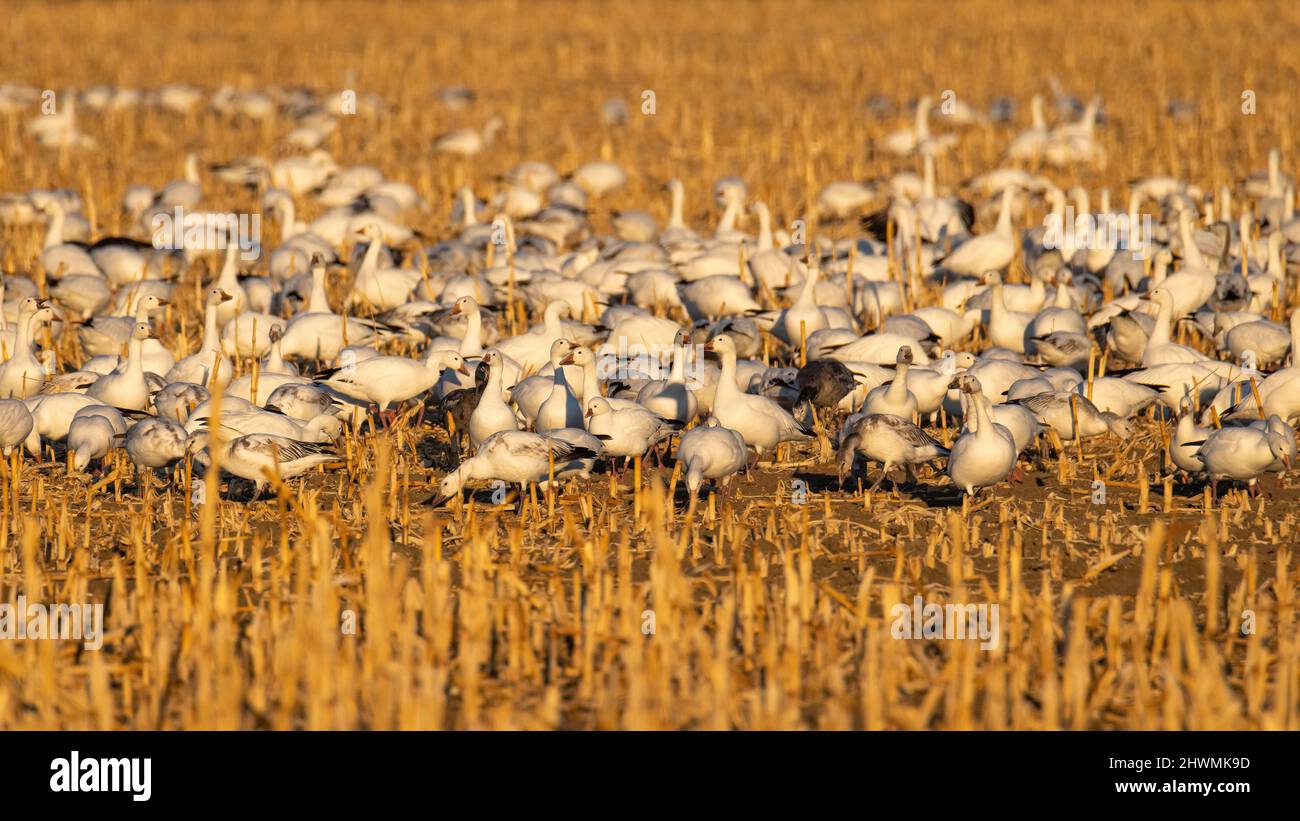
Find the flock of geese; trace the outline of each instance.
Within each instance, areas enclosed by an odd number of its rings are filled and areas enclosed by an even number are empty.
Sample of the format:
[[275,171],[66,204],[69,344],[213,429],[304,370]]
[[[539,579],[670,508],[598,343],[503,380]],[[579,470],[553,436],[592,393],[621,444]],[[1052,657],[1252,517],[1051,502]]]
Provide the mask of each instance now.
[[[78,192],[47,188],[0,196],[0,218],[11,241],[23,228],[44,233],[39,252],[4,280],[0,318],[0,447],[6,452],[63,449],[71,471],[92,470],[119,448],[147,477],[184,461],[212,465],[261,489],[337,460],[339,439],[403,424],[445,425],[464,459],[441,479],[434,502],[450,500],[471,484],[549,485],[646,457],[677,463],[692,499],[707,480],[728,487],[738,472],[819,462],[832,442],[842,489],[881,466],[871,488],[929,463],[967,495],[1020,477],[1022,464],[1083,438],[1133,436],[1137,420],[1149,415],[1163,435],[1170,470],[1209,482],[1246,482],[1293,467],[1300,405],[1300,310],[1284,318],[1292,289],[1285,267],[1300,258],[1294,182],[1275,149],[1266,167],[1214,192],[1168,175],[1133,180],[1119,209],[1108,192],[1061,187],[1033,168],[1105,161],[1097,132],[1100,101],[1052,127],[1036,97],[1030,127],[1012,139],[1003,166],[961,183],[964,200],[936,180],[936,162],[961,136],[930,130],[931,99],[918,102],[913,126],[888,136],[876,147],[916,165],[885,180],[831,182],[817,200],[821,225],[852,219],[847,237],[797,244],[739,177],[720,178],[707,194],[718,216],[709,230],[687,222],[687,185],[675,179],[665,187],[666,222],[647,210],[613,211],[603,233],[592,218],[601,199],[627,185],[628,173],[614,162],[590,162],[563,176],[546,162],[523,162],[508,171],[489,201],[460,190],[446,238],[433,244],[410,224],[429,207],[413,187],[367,165],[342,165],[306,135],[291,141],[307,152],[272,161],[254,156],[207,167],[187,156],[183,177],[158,187],[132,184],[122,194],[127,236],[96,236]],[[218,214],[222,192],[252,184],[280,240],[249,265],[233,239],[217,251],[153,242],[151,218],[175,208]],[[1024,217],[1035,203],[1102,224],[1124,217],[1127,230],[1060,242]],[[155,332],[203,269],[217,272],[201,289],[201,311],[169,348]],[[495,117],[484,128],[450,132],[430,142],[430,152],[467,156],[491,144],[506,125]],[[224,89],[212,102],[246,118],[285,100]],[[41,144],[64,145],[75,123],[70,105],[64,121],[32,132]],[[184,111],[199,100],[177,86],[148,99]],[[300,118],[319,123],[332,114],[303,103]],[[94,98],[109,108],[117,97],[101,89]],[[22,95],[0,87],[0,104]],[[977,214],[993,226],[977,234]],[[75,366],[56,350],[76,350]]]

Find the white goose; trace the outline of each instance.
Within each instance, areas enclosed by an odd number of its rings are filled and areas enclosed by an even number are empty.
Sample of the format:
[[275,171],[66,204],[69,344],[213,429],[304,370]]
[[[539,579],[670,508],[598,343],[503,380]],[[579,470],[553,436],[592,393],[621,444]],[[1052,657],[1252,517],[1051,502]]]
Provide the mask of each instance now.
[[391,267],[379,268],[379,253],[383,243],[383,229],[375,222],[366,222],[358,232],[358,237],[369,242],[366,252],[358,269],[349,300],[354,304],[368,305],[379,311],[389,310],[406,303],[422,280],[420,272],[415,270]]
[[155,417],[140,421],[131,427],[127,434],[123,448],[133,463],[140,467],[152,469],[164,468],[176,463],[185,456],[188,439],[188,434],[183,426],[174,420],[163,417]]
[[426,392],[437,383],[443,370],[448,368],[468,374],[463,358],[455,351],[432,351],[423,362],[398,356],[378,356],[339,368],[320,372],[315,379],[346,396],[374,404],[383,415],[393,403],[401,404]]
[[551,356],[552,344],[565,336],[563,323],[561,317],[571,312],[568,303],[561,299],[548,304],[545,308],[541,325],[533,328],[526,332],[500,341],[495,347],[505,356],[517,362],[524,371],[534,373],[547,363]]
[[906,466],[910,477],[912,465],[926,462],[948,455],[949,451],[918,427],[905,419],[893,414],[868,414],[846,422],[839,449],[838,470],[839,483],[841,487],[851,475],[859,455],[868,462],[882,463],[882,473],[870,487],[873,492],[888,475],[892,467],[901,465]]
[[233,298],[218,287],[209,288],[205,301],[203,335],[198,351],[178,361],[164,374],[167,382],[186,382],[210,388],[214,384],[226,387],[233,376],[233,364],[222,348],[218,325],[218,306]]
[[675,341],[673,362],[667,379],[651,381],[642,386],[636,396],[636,401],[658,416],[688,424],[695,418],[699,411],[699,404],[694,392],[686,382],[687,347],[691,343],[688,332],[680,331]]
[[1191,400],[1185,397],[1180,403],[1178,422],[1168,448],[1170,458],[1176,467],[1190,474],[1198,474],[1204,470],[1204,462],[1199,453],[1200,447],[1214,432],[1213,428],[1203,427],[1197,424]]
[[1154,302],[1159,306],[1154,328],[1142,356],[1141,365],[1147,368],[1169,364],[1192,363],[1205,361],[1210,358],[1190,347],[1172,342],[1172,323],[1175,316],[1175,299],[1172,292],[1164,284],[1145,294],[1144,298]]
[[67,437],[67,447],[73,471],[83,471],[93,460],[101,460],[118,447],[118,437],[126,435],[126,425],[119,412],[104,406],[90,406],[79,411],[72,420]]
[[318,362],[330,362],[336,360],[344,349],[351,345],[365,345],[373,340],[376,330],[374,324],[355,318],[336,314],[330,308],[325,290],[326,269],[323,263],[318,262],[312,268],[313,284],[310,300],[306,311],[295,315],[289,320],[281,340],[281,352],[287,356],[314,360]]
[[683,434],[677,452],[677,458],[683,464],[687,487],[693,498],[705,479],[720,480],[724,486],[729,485],[733,475],[745,468],[748,462],[747,442],[738,431],[722,426],[716,418],[711,417],[704,423]]
[[960,389],[974,409],[973,418],[968,418],[964,432],[959,436],[950,449],[948,472],[954,484],[973,497],[979,489],[999,483],[1013,471],[1018,453],[1014,439],[1006,428],[994,422],[990,413],[990,404],[976,377],[966,374],[958,377]]
[[681,427],[680,423],[665,419],[640,406],[631,408],[615,409],[605,397],[595,396],[588,401],[585,414],[588,432],[600,439],[604,447],[605,454],[611,457],[625,457],[642,456],[660,442],[670,437]]
[[31,432],[35,423],[31,413],[26,404],[20,399],[0,399],[0,451],[7,457],[14,447],[22,444],[27,438]]
[[[556,362],[558,357],[558,365],[553,369],[551,390],[539,408],[536,417],[533,421],[535,430],[543,434],[566,428],[581,428],[583,421],[582,404],[577,394],[578,390],[570,385],[568,372],[565,366],[566,359],[572,354],[572,344],[567,340],[556,340],[552,347],[551,361]],[[571,353],[565,354],[566,349]]]
[[474,456],[462,462],[459,467],[440,480],[438,495],[429,501],[431,505],[440,505],[458,494],[467,483],[497,479],[510,483],[518,483],[525,492],[527,483],[538,483],[548,480],[552,466],[558,471],[560,466],[576,459],[595,458],[598,454],[590,449],[573,445],[566,441],[529,432],[513,430],[496,433],[483,442]]
[[35,327],[54,318],[53,311],[49,305],[29,296],[20,303],[17,331],[15,337],[14,348],[8,360],[0,365],[0,398],[13,398],[24,399],[38,394],[46,378],[45,368],[37,357],[33,339]]
[[911,346],[902,346],[897,353],[895,377],[888,383],[875,388],[867,393],[862,412],[867,415],[884,414],[896,416],[909,422],[913,421],[918,409],[918,399],[908,387],[908,373],[914,359]]
[[493,435],[502,431],[518,430],[519,426],[517,417],[503,399],[502,372],[502,354],[494,349],[489,351],[482,357],[488,368],[488,379],[478,404],[471,415],[469,423],[469,434],[472,445],[477,448]]
[[1217,483],[1222,479],[1247,482],[1252,493],[1256,492],[1257,478],[1280,461],[1286,469],[1290,469],[1295,446],[1294,433],[1290,433],[1290,442],[1271,421],[1277,418],[1280,426],[1290,432],[1290,428],[1277,416],[1271,416],[1267,427],[1261,428],[1252,426],[1223,428],[1215,431],[1202,443],[1197,453],[1204,465],[1204,472],[1209,478],[1213,494],[1217,496]]
[[704,349],[718,353],[722,359],[721,372],[712,405],[713,412],[719,423],[740,433],[759,456],[785,441],[805,441],[812,438],[813,433],[771,398],[741,392],[736,379],[736,349],[731,339],[723,334],[711,338]]
[[148,322],[138,322],[135,327],[128,348],[128,355],[125,364],[118,369],[97,379],[87,390],[88,395],[112,407],[123,410],[144,410],[149,404],[149,385],[145,375],[142,350],[144,341],[153,336]]
[[960,245],[939,262],[942,268],[954,273],[970,276],[980,276],[989,271],[1001,271],[1009,265],[1014,257],[1016,248],[1012,228],[1012,200],[1017,188],[1008,186],[1002,193],[998,220],[994,232],[973,237]]
[[[221,471],[252,482],[254,486],[254,497],[261,494],[271,482],[271,478],[278,475],[281,480],[293,479],[315,468],[338,460],[340,456],[326,444],[302,442],[284,437],[267,434],[252,434],[238,437],[222,443]],[[192,450],[197,446],[212,447],[209,434],[205,432],[192,435],[187,446]]]

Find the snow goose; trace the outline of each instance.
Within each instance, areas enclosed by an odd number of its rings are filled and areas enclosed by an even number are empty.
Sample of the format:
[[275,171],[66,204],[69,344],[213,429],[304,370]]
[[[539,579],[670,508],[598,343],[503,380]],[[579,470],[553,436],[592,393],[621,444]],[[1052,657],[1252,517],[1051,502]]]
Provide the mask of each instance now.
[[434,386],[438,381],[443,370],[448,368],[468,374],[463,358],[455,351],[432,351],[423,362],[398,356],[379,356],[316,374],[316,380],[348,397],[373,403],[383,415],[393,403],[400,404],[419,396]]
[[960,389],[973,407],[973,416],[968,418],[964,432],[958,437],[950,448],[948,473],[954,484],[973,497],[979,489],[996,484],[1006,478],[1014,469],[1018,453],[1014,439],[1007,429],[993,421],[989,402],[976,377],[966,374],[958,377]]
[[314,360],[318,362],[328,362],[336,360],[348,345],[366,345],[373,340],[377,330],[374,324],[363,320],[334,313],[329,306],[324,290],[325,266],[319,263],[313,267],[313,283],[312,297],[307,310],[290,318],[280,342],[282,353],[287,356]]
[[1234,326],[1224,336],[1224,346],[1239,361],[1253,360],[1252,367],[1262,367],[1283,361],[1289,351],[1300,350],[1300,309],[1292,312],[1289,328],[1262,318]]
[[[271,482],[273,477],[288,480],[306,473],[315,467],[338,461],[340,456],[328,444],[302,442],[280,436],[259,433],[241,436],[222,443],[221,470],[229,474],[253,482],[255,499]],[[192,435],[187,446],[192,450],[197,446],[212,447],[209,433],[202,432]]]
[[1191,363],[1205,361],[1210,358],[1190,347],[1172,342],[1171,329],[1175,313],[1176,300],[1173,293],[1163,284],[1145,294],[1143,298],[1154,302],[1159,306],[1154,327],[1142,356],[1140,364],[1145,368],[1168,364]]
[[0,451],[7,457],[14,447],[22,444],[33,430],[34,420],[28,407],[22,400],[8,398],[0,400]]
[[123,410],[144,410],[149,404],[149,385],[145,375],[142,350],[144,341],[154,337],[147,322],[137,322],[128,347],[128,355],[125,364],[118,369],[97,379],[87,390],[88,395],[112,407]]
[[1017,134],[1008,149],[1007,158],[1015,160],[1036,161],[1041,157],[1050,135],[1043,112],[1043,96],[1035,94],[1031,100],[1031,126]]
[[466,127],[457,129],[441,134],[434,139],[432,148],[435,153],[452,155],[457,157],[466,158],[479,154],[494,142],[497,134],[505,128],[506,123],[500,116],[494,116],[480,129]]
[[268,410],[284,414],[301,422],[309,421],[320,415],[334,412],[338,409],[333,398],[327,391],[313,384],[286,383],[279,386],[270,393],[264,406]]
[[367,305],[379,311],[389,310],[406,303],[422,280],[420,272],[416,270],[392,267],[380,268],[379,253],[383,243],[383,231],[379,223],[365,222],[357,232],[358,238],[368,240],[369,244],[356,274],[349,300],[351,304]]
[[1082,372],[1086,369],[1093,346],[1092,339],[1082,333],[1058,331],[1042,335],[1027,331],[1027,340],[1033,343],[1033,350],[1043,362],[1053,367],[1068,367]]
[[1129,418],[1145,409],[1157,401],[1160,396],[1160,389],[1167,387],[1161,385],[1151,386],[1119,377],[1095,377],[1090,386],[1085,379],[1073,388],[1081,396],[1086,396],[1091,389],[1090,400],[1099,411],[1113,413],[1123,418]]
[[39,456],[42,439],[54,442],[65,441],[75,414],[84,407],[103,404],[97,400],[83,394],[73,393],[58,394],[33,396],[24,401],[34,420],[34,425],[24,443],[25,450],[33,456]]
[[559,364],[553,369],[551,389],[547,397],[539,407],[533,424],[536,431],[545,434],[559,429],[582,427],[583,413],[581,401],[578,397],[580,387],[576,388],[570,385],[568,372],[565,366],[566,362],[572,363],[571,357],[574,347],[570,341],[561,339],[552,344],[551,361]]
[[759,217],[759,233],[756,251],[748,258],[747,263],[755,280],[765,283],[768,288],[781,288],[797,284],[804,278],[805,268],[803,263],[782,249],[775,247],[772,231],[770,210],[765,203],[760,202],[752,204],[751,209]]
[[[169,304],[167,300],[153,294],[142,294],[129,300],[127,313],[121,316],[95,317],[76,329],[84,353],[88,356],[117,355],[129,341],[137,323],[150,321],[156,313]],[[155,340],[153,345],[146,346],[146,361],[150,364],[159,365],[158,351],[167,357],[172,356]],[[169,365],[159,370],[155,367],[148,369],[163,375],[170,369]]]
[[554,373],[562,368],[561,362],[576,346],[567,339],[559,338],[551,344],[549,355],[550,373],[531,376],[520,381],[509,390],[511,399],[518,408],[524,419],[531,425],[536,420],[540,407],[551,395],[555,380]]
[[[285,320],[272,314],[250,311],[246,311],[236,316],[223,326],[220,337],[222,349],[227,356],[261,357],[269,351],[273,343],[272,335],[278,332],[279,340],[283,338],[287,324]],[[218,306],[218,314],[222,308],[223,303]]]
[[1014,257],[1016,244],[1012,229],[1012,199],[1017,190],[1014,186],[1002,191],[1000,211],[994,232],[973,237],[955,248],[952,252],[938,261],[941,267],[953,273],[970,276],[980,276],[989,271],[1001,271],[1009,265]]
[[[687,381],[686,370],[690,337],[685,331],[680,331],[675,340],[672,366],[667,378],[648,382],[637,392],[636,401],[658,416],[688,425],[699,413],[699,402]],[[842,368],[847,371],[841,363],[834,363]],[[853,382],[850,374],[849,383]]]
[[605,397],[595,396],[588,401],[585,414],[588,432],[600,439],[604,447],[605,454],[611,457],[627,457],[642,456],[660,442],[672,436],[682,426],[680,422],[663,418],[640,406],[629,408],[615,409]]
[[1032,412],[1040,423],[1055,430],[1063,441],[1072,441],[1077,438],[1089,438],[1112,432],[1122,441],[1132,437],[1132,429],[1128,422],[1117,414],[1101,411],[1085,397],[1070,391],[1042,392],[1018,402]]
[[707,342],[704,350],[718,353],[722,359],[721,371],[713,403],[713,413],[721,425],[738,431],[759,456],[785,441],[805,441],[813,437],[812,431],[773,400],[766,397],[744,393],[739,388],[736,377],[736,349],[730,338],[719,334]]
[[535,373],[551,358],[552,346],[555,341],[564,338],[564,327],[560,317],[569,313],[570,308],[567,302],[561,300],[552,302],[546,306],[541,324],[524,333],[499,341],[495,347],[506,357],[517,362],[524,371]]
[[169,369],[164,378],[169,382],[190,382],[210,389],[214,383],[223,387],[229,385],[234,373],[234,365],[221,346],[221,335],[217,330],[217,310],[220,305],[234,299],[219,287],[208,288],[208,295],[203,304],[203,339],[199,344],[199,351],[179,361]]
[[913,465],[948,456],[949,451],[918,427],[905,419],[893,414],[867,414],[847,423],[840,442],[838,461],[838,476],[841,489],[852,474],[858,457],[862,457],[868,463],[877,462],[882,464],[882,473],[869,488],[874,492],[895,466],[906,466],[910,478]]
[[18,328],[15,335],[14,348],[9,358],[0,367],[0,397],[24,399],[38,394],[46,378],[45,368],[37,357],[34,341],[34,328],[52,319],[54,315],[48,304],[29,296],[20,303]]
[[[223,409],[219,421],[225,438],[258,433],[270,434],[305,442],[335,442],[343,431],[342,423],[335,415],[321,414],[304,423],[282,413],[257,409],[249,411]],[[191,433],[209,428],[210,417],[205,416],[186,423],[186,430]]]
[[72,275],[87,275],[103,278],[104,274],[98,267],[91,256],[87,244],[76,242],[66,242],[64,237],[67,212],[64,203],[54,196],[33,201],[37,211],[46,215],[48,220],[40,260],[43,268],[54,278]]
[[778,336],[793,348],[798,349],[808,335],[831,325],[816,298],[816,287],[819,277],[820,269],[817,256],[813,255],[807,268],[807,273],[796,301],[790,307],[783,311],[774,330]]
[[573,459],[596,458],[597,452],[590,449],[576,446],[564,440],[524,431],[510,430],[496,433],[483,442],[474,456],[464,461],[440,481],[437,495],[428,501],[435,507],[458,495],[463,487],[470,482],[497,480],[519,484],[524,492],[528,483],[540,483],[549,479],[553,465],[557,468]]
[[831,359],[818,359],[809,362],[797,372],[794,385],[799,391],[796,403],[810,402],[817,409],[834,409],[859,386],[852,370],[845,363]]
[[1180,403],[1178,421],[1168,448],[1170,459],[1176,467],[1189,474],[1198,474],[1204,471],[1204,463],[1199,453],[1200,446],[1214,433],[1215,428],[1203,427],[1197,424],[1191,400],[1185,397]]
[[697,321],[724,316],[743,315],[761,311],[762,307],[754,298],[750,288],[736,276],[728,274],[714,274],[677,286],[678,299],[693,321]]
[[[585,407],[591,399],[602,395],[597,360],[591,349],[584,345],[578,345],[571,348],[570,352],[561,359],[561,365],[576,365],[582,369],[582,379],[579,394],[580,407]],[[607,400],[614,409],[641,409],[639,403],[632,399],[611,397]]]
[[[1257,492],[1256,483],[1260,475],[1267,471],[1280,461],[1287,470],[1292,466],[1292,452],[1295,448],[1294,433],[1290,433],[1290,441],[1270,424],[1262,429],[1256,426],[1227,427],[1214,431],[1204,440],[1196,454],[1203,462],[1204,472],[1209,478],[1213,494],[1217,496],[1217,485],[1220,480],[1246,481],[1252,493]],[[1269,419],[1277,418],[1282,427],[1287,427],[1279,417],[1273,416]],[[1195,445],[1194,441],[1185,444]]]
[[716,418],[711,417],[704,423],[683,434],[677,452],[677,458],[683,464],[688,491],[694,498],[705,479],[721,480],[724,486],[729,484],[733,475],[745,468],[748,462],[748,454],[744,438],[738,431],[722,426]]
[[238,252],[238,242],[227,241],[222,269],[212,286],[220,289],[230,297],[218,305],[217,321],[219,326],[223,327],[248,307],[249,300],[248,295],[239,279]]
[[502,431],[518,430],[518,421],[516,415],[503,400],[502,373],[502,354],[494,349],[488,351],[483,357],[483,362],[488,368],[488,378],[486,386],[469,420],[469,434],[471,442],[476,449],[480,446],[491,436]]
[[1011,310],[1006,306],[1004,299],[1004,288],[1000,274],[992,270],[985,277],[992,295],[986,321],[989,340],[995,346],[1023,354],[1026,348],[1026,332],[1035,315]]
[[914,360],[911,346],[902,346],[897,353],[895,376],[891,381],[868,392],[862,412],[869,415],[886,414],[897,416],[908,421],[913,421],[918,409],[917,397],[908,389],[908,371]]
[[66,441],[71,471],[83,471],[93,460],[101,460],[118,447],[118,435],[126,435],[126,426],[120,415],[113,411],[117,419],[98,411],[102,409],[112,411],[113,409],[102,406],[90,406],[78,412],[72,420]]
[[152,400],[153,408],[159,417],[178,422],[183,425],[187,420],[194,409],[211,398],[207,387],[188,382],[176,381],[168,384],[154,395]]
[[[868,335],[846,343],[819,344],[816,351],[817,356],[825,356],[843,362],[863,362],[878,365],[889,365],[895,363],[899,349],[905,346],[913,347],[914,364],[930,365],[930,357],[918,347],[916,339],[900,334],[883,332]],[[814,347],[810,342],[808,346],[808,358],[814,358]],[[844,331],[851,337],[852,331]]]
[[127,434],[123,448],[136,466],[152,470],[171,466],[183,458],[186,452],[188,435],[183,427],[175,421],[165,418],[157,417],[143,420],[131,427]]

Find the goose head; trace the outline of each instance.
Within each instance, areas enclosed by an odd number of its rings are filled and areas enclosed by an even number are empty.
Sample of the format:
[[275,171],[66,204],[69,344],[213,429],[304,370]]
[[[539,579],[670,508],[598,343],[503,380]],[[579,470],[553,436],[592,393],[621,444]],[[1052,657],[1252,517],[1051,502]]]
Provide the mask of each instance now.
[[896,366],[901,368],[912,365],[914,361],[914,354],[910,345],[902,345],[899,349],[896,355]]
[[605,397],[594,397],[589,402],[587,406],[585,416],[589,418],[606,414],[612,412],[612,407]]
[[458,497],[468,476],[469,472],[464,463],[456,470],[448,474],[439,482],[437,494],[427,503],[435,508],[441,506],[454,497]]
[[1266,437],[1270,451],[1274,458],[1282,463],[1287,470],[1291,469],[1293,461],[1292,454],[1285,437],[1275,430],[1269,430]]
[[582,345],[576,345],[560,361],[559,365],[577,365],[585,368],[587,366],[595,362],[594,352],[589,347]]
[[1130,439],[1133,435],[1133,431],[1130,422],[1126,419],[1113,412],[1103,412],[1101,416],[1109,431],[1114,434],[1121,440]]
[[735,356],[736,350],[734,341],[728,336],[724,334],[720,334],[713,337],[706,342],[704,348],[705,352],[712,352],[721,354]]
[[472,296],[461,296],[453,305],[447,315],[451,316],[468,315],[473,313],[478,309],[478,304]]
[[433,351],[426,363],[429,367],[436,367],[440,370],[452,370],[467,377],[471,375],[462,356],[457,351],[443,350]]
[[209,307],[213,307],[230,300],[234,298],[219,287],[214,287],[208,290],[205,301],[205,305]]
[[576,346],[577,344],[567,339],[562,338],[554,341],[551,346],[550,353],[550,362],[552,366],[557,368],[562,366],[562,360],[568,356]]
[[158,339],[157,335],[153,332],[148,322],[136,322],[131,335],[132,340],[141,341],[148,339]]

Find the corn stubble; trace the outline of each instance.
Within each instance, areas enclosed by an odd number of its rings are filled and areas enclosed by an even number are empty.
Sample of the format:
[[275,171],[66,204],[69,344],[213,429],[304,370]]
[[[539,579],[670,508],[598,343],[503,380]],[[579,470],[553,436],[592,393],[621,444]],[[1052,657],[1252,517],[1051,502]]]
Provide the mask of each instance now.
[[[521,516],[476,499],[435,512],[419,505],[443,470],[424,466],[446,435],[406,424],[392,434],[349,439],[342,465],[275,488],[275,499],[247,504],[213,492],[195,509],[181,486],[138,496],[125,458],[98,480],[66,476],[64,466],[26,458],[19,483],[6,468],[0,526],[0,601],[105,603],[107,632],[100,652],[71,641],[0,641],[0,728],[140,729],[447,728],[1300,729],[1300,631],[1296,630],[1295,493],[1288,483],[1274,500],[1149,497],[1148,482],[1161,459],[1160,431],[1150,423],[1131,442],[1066,451],[1036,490],[1004,485],[977,505],[929,508],[919,495],[833,490],[833,465],[812,467],[807,503],[791,504],[789,469],[738,483],[735,495],[687,507],[680,478],[655,468],[611,495],[603,479],[530,502]],[[1272,144],[1292,156],[1297,102],[1282,86],[1300,54],[1284,45],[1297,13],[1284,5],[1234,9],[1150,3],[1139,20],[1107,5],[1076,21],[1065,4],[945,6],[759,3],[738,14],[708,3],[662,7],[651,22],[637,4],[531,10],[513,3],[362,7],[325,3],[268,10],[240,3],[144,3],[23,6],[0,34],[0,73],[54,89],[112,78],[125,84],[344,84],[385,97],[388,113],[344,122],[326,145],[339,159],[374,163],[436,204],[419,228],[442,237],[453,191],[464,182],[488,191],[492,176],[522,158],[543,158],[563,170],[604,154],[634,170],[628,189],[597,207],[598,225],[616,208],[654,201],[665,178],[686,179],[698,223],[713,179],[740,173],[786,222],[805,213],[820,185],[906,167],[872,156],[869,145],[902,120],[875,121],[862,107],[869,90],[899,99],[948,88],[979,104],[1005,94],[1024,102],[1054,73],[1106,98],[1108,165],[1077,172],[1079,184],[1122,191],[1125,179],[1159,168],[1217,185],[1261,163]],[[196,145],[211,160],[277,152],[278,126],[232,125],[206,110],[186,116],[137,111],[83,116],[80,124],[106,148],[88,155],[41,151],[22,135],[21,120],[0,115],[0,191],[61,184],[83,192],[104,234],[119,229],[117,197],[126,181],[165,181]],[[998,603],[1000,643],[892,639],[890,608],[920,593],[927,602]],[[463,122],[428,100],[430,87],[464,80],[480,94],[469,118],[502,112],[509,136],[472,162],[430,159],[429,138]],[[975,127],[939,171],[949,181],[992,167],[1016,126]],[[22,271],[40,246],[38,232],[6,232],[6,272]],[[634,112],[624,129],[603,130],[594,109],[607,96],[624,96]],[[197,330],[172,319],[158,330],[175,351],[192,349]],[[1199,100],[1193,123],[1175,126],[1161,114],[1171,98]],[[1105,477],[1112,501],[1100,509],[1087,503],[1092,478]],[[1258,92],[1260,114],[1239,114],[1242,87]],[[657,93],[655,116],[635,113],[642,88]],[[72,30],[84,45],[70,62],[59,45]],[[186,281],[177,295],[197,302],[199,283]],[[1241,635],[1243,612],[1254,613],[1254,633]]]

